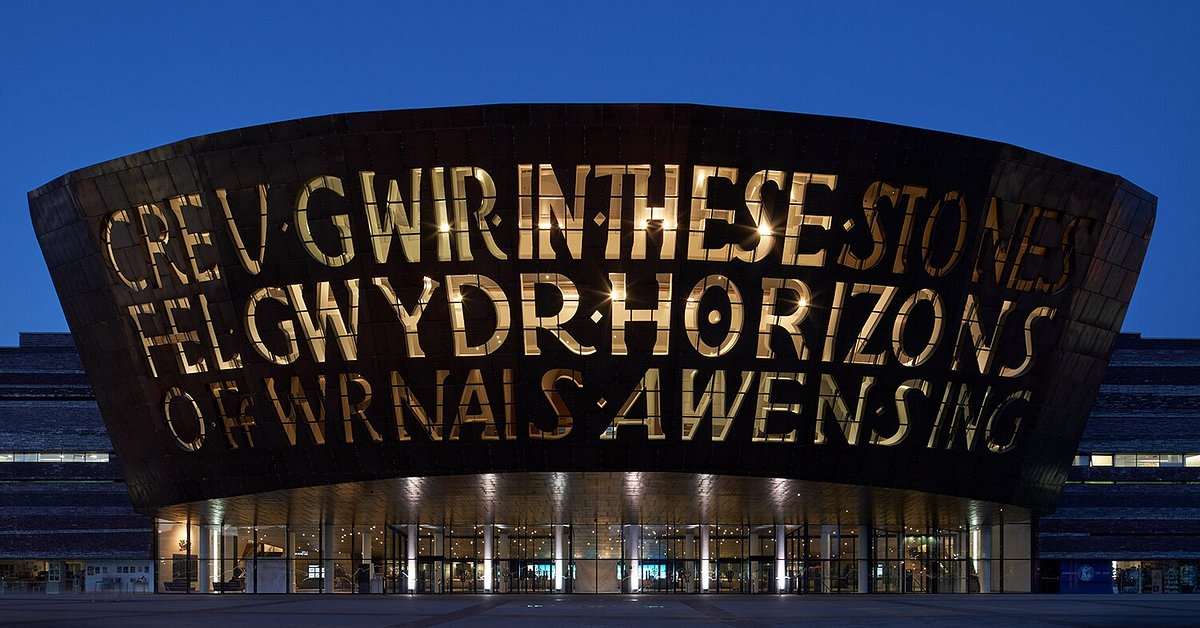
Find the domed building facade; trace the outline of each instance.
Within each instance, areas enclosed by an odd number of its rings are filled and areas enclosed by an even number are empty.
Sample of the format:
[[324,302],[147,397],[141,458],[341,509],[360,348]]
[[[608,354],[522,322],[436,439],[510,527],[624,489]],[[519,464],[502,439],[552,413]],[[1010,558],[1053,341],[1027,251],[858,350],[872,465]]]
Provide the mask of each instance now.
[[136,509],[157,519],[154,590],[186,592],[622,592],[739,593],[1029,591],[1033,577],[1031,519],[1054,508],[1129,302],[1153,226],[1156,198],[1121,178],[1005,144],[861,120],[690,105],[502,105],[333,115],[246,128],[194,138],[69,173],[29,194],[34,226]]

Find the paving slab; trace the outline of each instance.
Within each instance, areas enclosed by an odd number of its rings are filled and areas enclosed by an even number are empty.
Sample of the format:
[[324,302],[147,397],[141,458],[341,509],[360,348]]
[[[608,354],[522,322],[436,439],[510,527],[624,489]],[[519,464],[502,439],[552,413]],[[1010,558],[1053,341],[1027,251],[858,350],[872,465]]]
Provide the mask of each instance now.
[[725,626],[752,628],[763,626],[899,626],[920,625],[989,626],[1200,626],[1200,595],[1075,596],[1069,595],[878,595],[794,596],[645,595],[625,596],[501,595],[386,596],[376,595],[120,595],[0,595],[0,626],[77,626],[107,628],[166,627],[170,628],[252,626],[256,628],[333,626],[374,627],[475,627],[504,625],[522,628],[556,627]]

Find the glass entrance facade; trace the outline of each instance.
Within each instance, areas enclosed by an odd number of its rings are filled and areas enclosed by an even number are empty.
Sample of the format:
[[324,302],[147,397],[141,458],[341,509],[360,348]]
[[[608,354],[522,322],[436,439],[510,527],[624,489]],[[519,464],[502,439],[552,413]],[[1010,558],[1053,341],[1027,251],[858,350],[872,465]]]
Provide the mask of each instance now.
[[1029,525],[1024,523],[973,527],[965,525],[955,529],[833,524],[466,524],[437,524],[208,526],[160,520],[156,526],[155,591],[170,593],[393,593],[397,594],[516,593],[814,594],[837,593],[963,593],[1030,590]]

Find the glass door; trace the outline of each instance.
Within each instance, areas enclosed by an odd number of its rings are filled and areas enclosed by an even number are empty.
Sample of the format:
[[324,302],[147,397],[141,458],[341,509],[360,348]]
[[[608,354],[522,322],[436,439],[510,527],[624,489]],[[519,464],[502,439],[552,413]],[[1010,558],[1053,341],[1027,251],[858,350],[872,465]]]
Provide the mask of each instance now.
[[447,578],[445,561],[441,557],[429,558],[418,558],[417,565],[417,593],[441,593],[445,591],[445,585]]
[[650,560],[642,559],[639,566],[641,571],[640,578],[640,590],[647,593],[684,593],[695,592],[698,586],[699,566],[699,561],[693,560],[670,559],[666,560]]
[[775,568],[775,562],[773,558],[755,557],[750,560],[750,573],[749,575],[750,593],[775,593],[775,580],[774,576]]
[[643,559],[640,563],[639,585],[642,592],[651,593],[660,593],[671,592],[673,571],[671,567],[671,561],[661,560],[647,560]]
[[408,546],[408,534],[405,526],[389,525],[390,537],[390,543],[387,548],[384,570],[384,593],[409,593],[409,579],[413,576],[407,572]]
[[512,574],[513,592],[529,593],[540,592],[553,592],[555,577],[554,561],[549,560],[514,560],[509,562],[516,568]]

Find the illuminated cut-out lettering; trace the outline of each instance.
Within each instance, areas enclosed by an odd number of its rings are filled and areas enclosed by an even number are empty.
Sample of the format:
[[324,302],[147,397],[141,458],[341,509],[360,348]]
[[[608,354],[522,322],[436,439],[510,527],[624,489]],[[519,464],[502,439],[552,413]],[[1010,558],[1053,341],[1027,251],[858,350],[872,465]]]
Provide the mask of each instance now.
[[286,349],[282,352],[277,352],[268,346],[261,333],[260,326],[264,317],[259,311],[260,304],[268,300],[285,305],[289,304],[287,296],[283,288],[269,286],[258,289],[251,293],[246,305],[245,328],[255,352],[270,363],[281,365],[292,364],[299,356],[299,348],[294,321],[285,318],[274,324],[283,337]]
[[667,355],[669,348],[672,273],[656,273],[657,287],[657,304],[651,309],[636,309],[627,307],[626,273],[608,273],[611,286],[610,298],[612,325],[612,355],[625,355],[629,353],[626,344],[626,326],[630,323],[652,323],[656,328],[655,342],[652,352],[655,355]]
[[[537,329],[547,330],[570,351],[577,355],[593,355],[596,351],[595,347],[583,344],[562,326],[572,320],[578,311],[580,303],[579,293],[574,283],[564,275],[556,273],[523,273],[521,277],[521,304],[523,335],[526,355],[541,355],[537,339]],[[545,316],[537,316],[536,286],[539,284],[554,286],[561,295],[562,304],[558,312]]]
[[240,230],[233,217],[233,213],[229,204],[226,188],[219,188],[213,191],[221,206],[228,230],[242,267],[251,275],[256,275],[261,272],[266,250],[268,217],[267,204],[267,191],[269,186],[261,183],[257,188],[259,212],[259,239],[258,252],[255,257],[251,257],[245,246]]
[[870,443],[874,445],[885,446],[895,446],[904,442],[909,433],[912,420],[912,412],[909,407],[909,395],[914,391],[922,394],[925,398],[929,398],[932,390],[932,383],[919,379],[911,379],[903,382],[896,389],[894,399],[897,416],[897,427],[891,436],[884,437],[873,427]]
[[354,242],[351,235],[349,215],[341,213],[333,215],[330,220],[337,233],[341,251],[335,254],[326,253],[316,242],[312,230],[309,213],[309,206],[313,195],[322,190],[327,190],[339,197],[345,197],[342,181],[339,177],[323,175],[311,178],[301,189],[295,202],[294,215],[296,230],[304,248],[314,260],[328,267],[340,267],[350,262],[355,256]]
[[1003,417],[1005,412],[1009,407],[1022,401],[1029,402],[1032,396],[1031,392],[1027,390],[1022,390],[1013,393],[1003,400],[997,406],[989,415],[988,421],[985,429],[984,440],[986,448],[993,453],[1000,454],[1009,451],[1015,447],[1021,433],[1021,426],[1025,415],[1018,410],[1012,421],[1011,432],[1007,441],[998,443],[994,438],[1000,433],[996,425],[997,421]]
[[820,389],[817,404],[814,444],[826,444],[824,429],[825,423],[831,419],[840,427],[846,443],[850,445],[858,445],[861,426],[867,413],[867,405],[866,398],[874,384],[875,379],[871,376],[863,376],[853,413],[851,412],[834,376],[824,372],[820,377]]
[[888,309],[897,291],[896,287],[873,284],[856,284],[851,287],[851,297],[866,294],[876,295],[877,299],[873,305],[862,327],[855,340],[853,347],[845,358],[845,362],[855,364],[883,365],[886,361],[887,355],[886,351],[874,353],[867,353],[867,345],[876,334],[883,316]]
[[518,164],[518,171],[518,258],[524,260],[533,259],[533,227],[534,219],[533,164]]
[[[511,327],[511,309],[506,295],[496,281],[484,275],[447,275],[446,280],[446,287],[450,308],[450,315],[456,356],[482,356],[496,352],[507,338]],[[480,345],[470,345],[467,340],[465,309],[463,303],[464,295],[463,288],[468,286],[476,288],[479,294],[484,295],[491,305],[495,316],[496,324],[492,335]]]
[[392,398],[392,404],[398,441],[410,441],[411,437],[408,432],[404,416],[404,409],[407,408],[409,412],[416,420],[426,437],[435,442],[443,440],[442,424],[440,420],[435,421],[431,420],[424,407],[399,373],[395,371],[390,371],[390,379]]
[[983,312],[975,295],[968,293],[965,300],[964,310],[955,344],[952,370],[959,371],[962,354],[962,342],[965,335],[970,337],[969,346],[974,356],[974,362],[981,374],[990,374],[998,347],[998,340],[1002,335],[1004,325],[1007,317],[1015,307],[1015,302],[1004,300],[1001,306],[990,339],[985,334],[982,319]]
[[387,193],[384,211],[380,212],[375,185],[375,171],[361,171],[359,175],[361,192],[364,200],[364,209],[375,261],[382,264],[389,260],[392,242],[398,236],[404,257],[407,262],[420,262],[420,232],[421,220],[420,201],[421,169],[415,168],[410,170],[409,201],[407,209],[397,180],[388,180]]
[[656,224],[661,233],[661,247],[659,251],[659,258],[665,260],[674,259],[679,222],[678,217],[678,191],[680,168],[677,164],[665,164],[664,169],[664,203],[662,207],[649,206],[649,180],[652,167],[648,164],[627,166],[627,173],[633,175],[634,181],[633,216],[633,238],[630,258],[634,260],[647,260],[647,250],[650,231]]
[[802,252],[800,248],[801,234],[805,227],[814,228],[828,231],[832,224],[832,217],[828,215],[816,215],[809,213],[805,205],[810,185],[825,187],[831,191],[836,189],[837,175],[796,172],[792,174],[789,192],[789,200],[782,258],[782,263],[786,265],[812,266],[817,267],[824,266],[826,252],[824,248],[814,252]]
[[357,344],[359,309],[359,280],[355,278],[344,280],[348,296],[346,306],[339,304],[333,293],[330,282],[316,282],[312,311],[306,302],[301,284],[291,284],[285,287],[290,302],[315,360],[320,363],[327,361],[326,342],[329,335],[333,335],[334,343],[339,349],[343,359],[347,361],[357,360]]
[[[942,277],[951,271],[957,263],[962,254],[968,227],[968,214],[967,207],[959,192],[953,190],[946,193],[943,198],[935,204],[926,222],[921,245],[921,256],[926,273],[933,277]],[[938,267],[933,260],[933,236],[938,219],[945,207],[952,203],[958,207],[958,222],[955,242],[950,249],[950,254],[947,260]]]
[[172,259],[169,253],[170,229],[171,224],[161,208],[156,204],[141,204],[136,207],[143,236],[143,241],[148,259],[152,270],[151,274],[158,288],[175,284],[183,285],[189,283],[189,277]]
[[[168,337],[172,339],[180,372],[187,374],[203,373],[209,370],[206,358],[203,354],[199,332],[195,329],[185,331],[181,329],[175,312],[191,312],[191,306],[190,301],[186,296],[174,299],[167,299],[162,302],[164,314],[166,313]],[[189,357],[187,348],[190,344],[198,355],[194,361]]]
[[906,185],[901,188],[900,196],[909,199],[905,205],[904,216],[891,271],[896,274],[902,274],[908,272],[908,252],[915,227],[915,216],[918,202],[927,196],[929,190],[925,187],[913,185]]
[[1049,321],[1053,320],[1057,310],[1049,306],[1042,306],[1034,309],[1026,318],[1024,325],[1024,360],[1015,367],[1002,366],[999,372],[1000,377],[1016,378],[1025,375],[1033,366],[1035,351],[1033,340],[1033,328],[1035,323],[1043,318]]
[[[480,369],[471,369],[467,375],[456,413],[449,432],[448,440],[453,441],[460,440],[460,428],[464,425],[479,424],[484,426],[479,439],[486,441],[495,441],[500,439],[496,424],[496,417],[492,409],[488,393]],[[478,412],[473,411],[472,407],[479,407]]]
[[724,179],[736,185],[738,176],[737,168],[706,166],[694,166],[690,220],[688,231],[688,260],[716,261],[725,262],[733,258],[733,245],[729,243],[713,248],[705,248],[707,221],[711,220],[732,224],[735,220],[735,210],[729,209],[713,208],[709,206],[709,179]]
[[863,196],[862,209],[865,221],[870,234],[872,245],[869,253],[864,258],[856,254],[848,243],[844,244],[838,259],[839,264],[855,270],[868,270],[875,267],[882,259],[886,250],[887,240],[879,219],[877,205],[881,199],[888,198],[893,208],[897,207],[900,195],[900,189],[893,185],[882,181],[876,181],[869,186]]
[[1035,288],[1040,291],[1045,289],[1045,282],[1040,275],[1033,279],[1026,278],[1023,271],[1027,266],[1027,255],[1041,258],[1046,255],[1048,249],[1044,246],[1035,242],[1035,232],[1041,219],[1058,220],[1060,216],[1059,212],[1034,206],[1028,218],[1018,248],[1009,271],[1007,287],[1020,291],[1028,291]]
[[[909,367],[920,366],[930,359],[938,347],[944,332],[944,305],[940,296],[932,290],[923,288],[907,298],[900,306],[893,324],[892,335],[893,349],[900,364]],[[909,352],[905,344],[907,326],[915,308],[919,303],[929,303],[933,320],[929,335],[923,347],[914,355]]]
[[[682,373],[682,440],[689,441],[694,439],[705,416],[711,415],[711,440],[715,442],[724,442],[728,437],[734,418],[738,413],[754,379],[754,373],[750,371],[741,371],[739,385],[731,403],[726,403],[727,395],[726,372],[722,370],[715,371],[702,392],[696,386],[699,371],[695,369],[684,369]],[[695,395],[700,392],[699,398]]]
[[[256,425],[251,397],[240,393],[237,381],[233,380],[210,382],[209,388],[224,430],[227,441],[231,449],[239,449],[240,445],[235,437],[235,428],[241,428],[240,435],[248,448],[253,448],[255,444],[251,428]],[[233,413],[228,412],[225,405],[227,396],[232,398],[236,403],[237,411]]]
[[[206,434],[206,427],[203,415],[198,404],[191,394],[175,386],[167,390],[164,397],[163,406],[164,417],[174,442],[179,448],[187,452],[197,452],[205,442]],[[197,429],[196,437],[189,441],[182,438],[175,427],[176,413],[174,409],[180,404],[172,403],[177,399],[181,400],[191,409]]]
[[101,236],[105,257],[110,269],[123,284],[131,290],[136,292],[146,289],[150,283],[144,277],[131,277],[128,270],[123,270],[118,262],[113,242],[114,238],[114,229],[117,224],[122,224],[126,226],[127,237],[131,239],[135,237],[130,211],[126,209],[111,212],[106,215],[101,225]]
[[[613,440],[617,438],[618,429],[623,426],[645,426],[648,440],[664,440],[666,437],[661,424],[660,385],[659,368],[650,368],[638,382],[612,420],[599,437],[603,440]],[[635,404],[640,400],[644,401],[645,412],[643,417],[632,416]]]
[[379,289],[397,316],[404,330],[405,343],[409,358],[424,358],[425,354],[421,346],[418,326],[424,314],[426,306],[430,303],[434,291],[439,287],[440,283],[425,275],[422,279],[422,290],[415,304],[410,308],[403,305],[389,279],[385,277],[374,277],[371,282]]
[[605,250],[605,260],[620,260],[621,252],[622,207],[624,177],[627,171],[626,166],[622,165],[596,165],[595,170],[595,178],[609,177],[609,202],[607,210],[607,228]]
[[554,411],[556,419],[555,427],[548,431],[540,429],[532,420],[528,424],[528,434],[531,439],[550,440],[555,440],[563,438],[569,435],[573,429],[574,421],[572,413],[557,388],[558,382],[563,381],[571,383],[577,388],[583,388],[583,380],[582,375],[578,370],[564,369],[553,369],[546,372],[541,379],[541,389],[550,406]]
[[202,247],[210,251],[210,255],[215,258],[211,236],[208,231],[191,229],[185,211],[185,207],[203,211],[201,199],[198,193],[170,197],[167,201],[168,206],[171,210],[180,231],[182,241],[188,260],[192,278],[199,282],[211,281],[220,278],[220,271],[215,261],[211,264],[202,268],[198,260],[198,248]]
[[[383,438],[371,423],[365,412],[372,402],[372,387],[364,377],[356,373],[341,373],[339,377],[339,386],[344,442],[351,445],[354,441],[353,430],[354,419],[358,420],[366,429],[369,436],[373,442],[382,442]],[[361,399],[355,403],[350,402],[352,385],[358,388],[361,394]]]
[[978,404],[972,404],[972,388],[965,384],[952,384],[946,387],[926,446],[931,449],[937,448],[944,442],[944,449],[952,449],[960,432],[964,435],[966,451],[974,451],[984,414],[991,400],[993,392],[991,387],[987,387],[982,395],[975,396],[979,400]]
[[806,379],[805,375],[801,373],[771,372],[760,372],[755,414],[751,442],[766,442],[793,443],[797,441],[798,427],[786,432],[770,432],[767,428],[768,414],[773,413],[787,413],[797,417],[802,411],[801,403],[780,404],[772,402],[772,390],[776,381],[791,381],[803,385]]
[[326,416],[324,403],[326,391],[326,377],[318,374],[316,394],[310,396],[305,390],[298,376],[292,376],[289,380],[289,387],[286,396],[280,394],[276,386],[276,379],[269,377],[264,379],[265,388],[275,410],[277,418],[290,445],[295,446],[297,442],[296,418],[298,414],[303,417],[313,444],[318,445],[325,445],[325,425]]
[[[709,275],[700,281],[690,293],[685,304],[684,323],[687,338],[692,345],[703,357],[718,357],[726,354],[736,345],[742,330],[744,318],[744,311],[741,291],[727,278],[720,275]],[[699,314],[701,301],[707,290],[716,288],[723,291],[730,306],[730,321],[724,337],[717,346],[711,346],[702,338],[699,329]]]
[[764,260],[773,248],[776,238],[775,231],[776,227],[767,213],[762,198],[763,187],[767,183],[773,183],[777,190],[782,190],[785,185],[786,173],[778,170],[761,170],[751,176],[746,185],[745,200],[747,208],[753,220],[754,228],[758,242],[753,248],[744,248],[739,245],[733,252],[734,259],[750,263],[756,263]]
[[[489,254],[497,260],[504,260],[508,258],[495,241],[487,219],[494,214],[496,191],[493,179],[484,169],[476,167],[455,167],[451,173],[451,188],[455,219],[455,224],[461,226],[456,232],[457,247],[462,260],[472,260],[468,215],[473,216],[481,237]],[[474,210],[468,211],[467,204],[466,181],[469,177],[480,185],[481,195],[480,203]]]
[[[762,308],[760,320],[756,358],[773,359],[776,354],[771,345],[772,328],[779,328],[785,331],[790,338],[796,359],[801,360],[808,360],[808,349],[800,325],[805,319],[808,313],[812,296],[807,284],[797,279],[766,278],[762,279]],[[795,295],[795,306],[789,314],[779,314],[781,292],[787,292]]]
[[207,297],[203,294],[198,294],[197,298],[204,321],[209,343],[215,359],[216,370],[229,370],[240,369],[243,365],[240,353],[234,351],[227,358],[221,347],[214,324],[210,306]]
[[551,236],[556,230],[563,237],[571,259],[578,259],[582,257],[584,207],[587,180],[591,170],[590,166],[580,165],[576,167],[574,184],[574,205],[568,205],[552,166],[548,164],[538,164],[538,216],[536,227],[538,234],[538,259],[555,259]]

